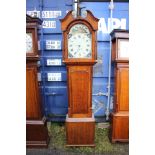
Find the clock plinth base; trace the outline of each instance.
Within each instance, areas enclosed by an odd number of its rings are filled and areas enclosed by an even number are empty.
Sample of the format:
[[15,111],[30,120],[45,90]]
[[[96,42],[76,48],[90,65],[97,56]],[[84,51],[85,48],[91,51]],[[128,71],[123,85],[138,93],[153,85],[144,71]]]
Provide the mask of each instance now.
[[48,131],[46,126],[47,124],[45,119],[41,119],[43,120],[27,120],[26,123],[26,147],[29,148],[47,148],[48,146],[49,140]]
[[95,121],[94,117],[90,118],[69,118],[67,115],[66,120],[66,131],[67,141],[67,145],[65,146],[88,146],[93,147],[95,146],[94,142],[95,132]]
[[116,113],[112,113],[111,118],[111,122],[112,124],[110,133],[111,141],[112,143],[119,142],[128,142],[129,140],[129,113],[127,112],[118,112]]

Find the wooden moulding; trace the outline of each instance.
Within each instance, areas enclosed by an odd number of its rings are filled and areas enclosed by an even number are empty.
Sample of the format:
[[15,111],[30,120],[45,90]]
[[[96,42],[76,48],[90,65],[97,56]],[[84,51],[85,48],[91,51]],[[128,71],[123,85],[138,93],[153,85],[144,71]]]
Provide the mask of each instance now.
[[124,29],[125,30],[121,29],[115,29],[110,33],[112,40],[120,38],[122,38],[125,39],[123,38],[129,39],[129,31]]
[[47,127],[46,119],[44,118],[41,120],[27,120],[26,123],[26,147],[29,148],[46,148],[48,147],[49,139],[47,128],[46,125]]
[[[67,65],[94,65],[96,63],[97,55],[97,36],[96,32],[98,29],[98,21],[100,20],[93,16],[93,15],[88,9],[87,11],[87,17],[85,18],[81,18],[83,17],[79,16],[76,18],[73,17],[72,12],[73,11],[69,11],[66,16],[62,19],[60,19],[61,25],[61,29],[63,32],[63,40],[64,38],[63,45],[63,63],[65,63]],[[79,58],[74,58],[72,59],[68,58],[68,34],[71,28],[72,27],[77,24],[83,24],[88,27],[92,35],[92,57],[91,59]]]
[[29,27],[29,24],[32,28],[31,24],[32,25],[36,26],[37,24],[37,26],[42,24],[43,21],[39,18],[35,17],[32,17],[26,14],[26,23]]
[[87,12],[87,17],[85,18],[81,18],[83,17],[79,16],[75,19],[72,15],[72,10],[68,12],[66,16],[62,19],[60,19],[61,24],[62,23],[61,27],[62,31],[65,31],[67,29],[68,25],[69,25],[73,22],[82,20],[80,21],[86,21],[90,23],[94,23],[92,24],[91,25],[94,31],[97,30],[98,30],[98,23],[99,19],[94,16],[90,10],[86,10]]
[[84,146],[95,147],[94,141],[95,135],[95,121],[94,117],[88,118],[68,118],[68,115],[66,118],[66,129],[67,133],[66,131],[67,145],[65,146]]

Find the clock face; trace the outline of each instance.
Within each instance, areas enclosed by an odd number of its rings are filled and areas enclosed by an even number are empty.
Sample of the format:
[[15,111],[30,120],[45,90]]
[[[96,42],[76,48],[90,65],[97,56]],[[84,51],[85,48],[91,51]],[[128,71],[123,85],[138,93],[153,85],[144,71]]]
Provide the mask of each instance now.
[[122,58],[129,58],[129,40],[125,40],[121,39],[119,41],[119,57]]
[[33,51],[33,46],[32,33],[26,33],[26,53],[32,53]]
[[92,37],[90,31],[86,25],[82,24],[77,24],[75,25],[71,28],[69,33],[68,36],[68,58],[92,58]]

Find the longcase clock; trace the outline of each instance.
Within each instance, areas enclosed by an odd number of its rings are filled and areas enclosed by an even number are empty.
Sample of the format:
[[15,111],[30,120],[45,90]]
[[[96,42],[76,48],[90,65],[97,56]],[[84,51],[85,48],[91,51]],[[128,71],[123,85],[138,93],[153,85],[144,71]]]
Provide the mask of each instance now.
[[94,142],[95,126],[95,121],[94,116],[92,112],[92,80],[93,66],[96,62],[97,56],[96,46],[97,39],[96,32],[98,28],[98,19],[94,17],[92,13],[87,10],[85,16],[85,17],[78,16],[75,18],[72,11],[68,12],[64,19],[61,19],[61,26],[63,33],[63,63],[65,63],[67,68],[68,86],[68,95],[69,101],[68,114],[66,118],[66,128],[67,142],[67,146],[95,146]]
[[49,139],[46,124],[46,119],[47,118],[43,117],[42,111],[41,100],[39,90],[39,84],[37,76],[38,71],[37,62],[39,60],[38,43],[38,35],[37,37],[38,31],[38,29],[39,25],[43,22],[38,18],[33,18],[27,15],[26,16],[26,146],[29,147],[47,147]]
[[112,44],[112,61],[114,64],[114,79],[115,83],[114,96],[114,109],[112,115],[111,124],[112,122],[111,131],[111,138],[112,142],[120,141],[121,142],[128,142],[129,140],[129,34],[127,30],[122,30],[116,29],[111,32]]

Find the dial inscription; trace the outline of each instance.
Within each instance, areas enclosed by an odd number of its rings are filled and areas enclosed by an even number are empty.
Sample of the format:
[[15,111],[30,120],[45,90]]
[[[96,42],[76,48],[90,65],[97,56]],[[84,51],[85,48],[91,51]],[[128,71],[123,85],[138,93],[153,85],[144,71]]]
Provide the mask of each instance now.
[[91,48],[92,39],[91,34],[88,28],[88,27],[83,24],[77,24],[75,25],[71,28],[69,33],[68,36],[68,58],[91,58],[92,56],[91,51],[92,53]]

